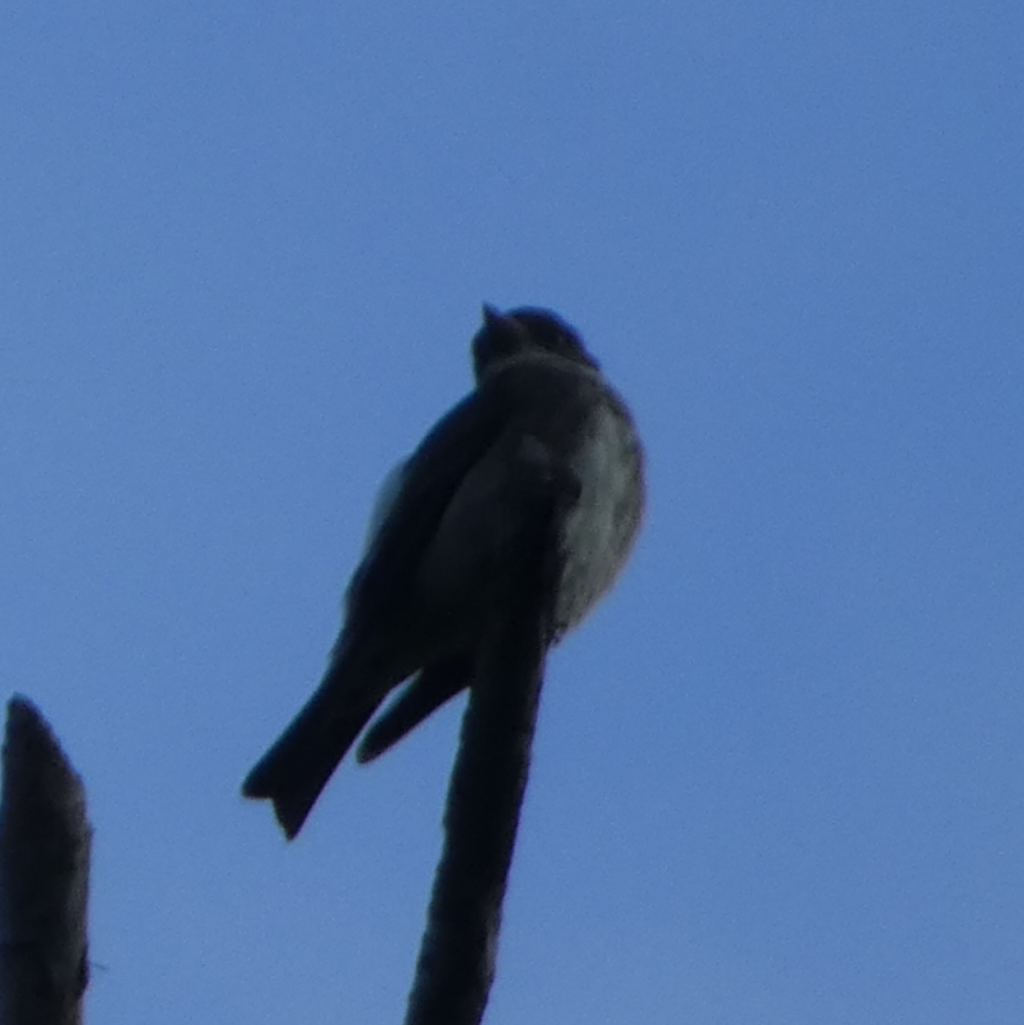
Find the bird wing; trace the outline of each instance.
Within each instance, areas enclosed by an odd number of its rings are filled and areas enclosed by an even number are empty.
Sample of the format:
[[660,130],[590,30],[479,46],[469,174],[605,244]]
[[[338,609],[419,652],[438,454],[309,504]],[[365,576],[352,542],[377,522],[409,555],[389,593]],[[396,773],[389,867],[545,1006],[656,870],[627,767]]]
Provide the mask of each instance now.
[[397,743],[441,706],[471,684],[475,667],[475,651],[467,650],[441,658],[425,666],[378,716],[365,732],[357,752],[357,760],[363,763],[373,760]]
[[479,389],[466,396],[436,424],[402,467],[398,478],[385,483],[390,492],[378,511],[382,520],[369,542],[367,553],[354,575],[347,594],[348,617],[345,633],[354,640],[383,622],[400,628],[413,610],[416,576],[447,509],[472,468],[483,459],[507,428],[512,410],[506,396],[500,393],[486,398]]

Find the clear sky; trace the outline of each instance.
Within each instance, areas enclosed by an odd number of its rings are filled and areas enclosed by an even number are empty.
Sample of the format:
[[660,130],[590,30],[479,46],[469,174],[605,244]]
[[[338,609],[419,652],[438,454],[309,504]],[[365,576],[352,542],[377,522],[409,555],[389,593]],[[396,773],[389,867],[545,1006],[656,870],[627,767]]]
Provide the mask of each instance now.
[[618,590],[551,659],[488,1025],[881,1025],[1021,1025],[1024,1000],[1024,8],[1018,1],[419,3],[7,1],[0,20],[0,680],[39,703],[87,781],[95,839],[89,1020],[101,1024],[400,1022],[423,922],[461,701],[375,765],[341,768],[297,843],[285,845],[267,807],[240,799],[239,780],[319,679],[379,480],[471,383],[467,349],[482,303],[551,305],[577,326],[633,408],[649,449],[650,511],[641,544]]

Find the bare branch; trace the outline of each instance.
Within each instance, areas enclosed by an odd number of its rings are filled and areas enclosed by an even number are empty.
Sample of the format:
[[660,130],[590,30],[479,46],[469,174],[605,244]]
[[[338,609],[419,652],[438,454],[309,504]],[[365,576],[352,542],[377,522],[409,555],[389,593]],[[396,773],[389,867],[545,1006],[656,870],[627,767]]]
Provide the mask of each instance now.
[[0,806],[0,1025],[76,1025],[81,1021],[82,1003],[88,979],[86,925],[91,831],[86,819],[84,787],[39,711],[26,698],[14,697],[9,703],[3,754],[2,802]]
[[503,901],[527,778],[545,659],[552,632],[553,606],[561,572],[560,529],[566,510],[579,496],[578,480],[565,469],[551,465],[544,453],[525,444],[510,462],[506,511],[516,515],[520,526],[500,570],[505,586],[480,658],[463,723],[459,749],[450,784],[444,822],[445,844],[438,868],[405,1025],[477,1025],[482,1019],[494,975]]

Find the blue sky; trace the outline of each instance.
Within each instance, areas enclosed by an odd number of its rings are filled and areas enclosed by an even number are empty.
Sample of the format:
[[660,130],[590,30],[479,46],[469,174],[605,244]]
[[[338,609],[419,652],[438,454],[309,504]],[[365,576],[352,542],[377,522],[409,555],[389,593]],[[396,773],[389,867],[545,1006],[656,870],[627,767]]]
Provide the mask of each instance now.
[[449,708],[376,765],[342,767],[298,842],[284,844],[267,809],[237,796],[241,777],[319,679],[378,481],[470,383],[468,347],[482,303],[551,305],[577,325],[635,411],[649,450],[650,508],[644,535],[620,588],[551,659],[488,1023],[763,1025],[1018,1025],[1024,1018],[1024,344],[1024,8],[1010,2],[509,4],[12,3],[0,18],[0,680],[40,703],[87,781],[95,830],[90,1021],[107,1023],[401,1021],[440,840],[440,816],[461,706]]

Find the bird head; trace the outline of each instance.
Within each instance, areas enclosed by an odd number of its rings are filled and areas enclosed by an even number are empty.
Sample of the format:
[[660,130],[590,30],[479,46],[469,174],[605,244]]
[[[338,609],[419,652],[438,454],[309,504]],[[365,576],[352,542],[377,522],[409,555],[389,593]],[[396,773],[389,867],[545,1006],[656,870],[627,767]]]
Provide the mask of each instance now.
[[502,313],[486,303],[483,308],[483,325],[475,336],[472,344],[475,377],[480,381],[506,362],[539,354],[545,354],[570,361],[596,370],[600,369],[597,361],[590,355],[576,331],[553,312],[539,308],[524,307]]

